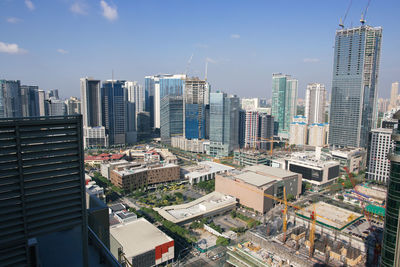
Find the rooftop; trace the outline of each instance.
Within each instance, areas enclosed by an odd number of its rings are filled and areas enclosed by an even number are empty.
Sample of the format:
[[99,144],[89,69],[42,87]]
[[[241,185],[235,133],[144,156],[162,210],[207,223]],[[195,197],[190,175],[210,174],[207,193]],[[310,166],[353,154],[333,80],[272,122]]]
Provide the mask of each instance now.
[[140,218],[134,221],[124,224],[119,224],[110,228],[110,233],[122,246],[126,257],[130,258],[148,251],[155,249],[155,247],[174,240],[149,222],[143,218]]
[[296,175],[298,175],[296,173],[278,168],[276,168],[264,165],[255,165],[251,166],[248,166],[243,169],[259,173],[266,176],[267,175],[276,179],[280,180],[289,176]]
[[223,164],[215,163],[217,162],[206,161],[202,161],[197,164],[197,165],[184,168],[182,169],[187,172],[185,175],[186,178],[192,178],[208,174],[224,171],[233,170],[234,168]]
[[147,170],[154,169],[160,169],[173,167],[177,167],[178,165],[170,163],[167,164],[143,165],[137,167],[129,168],[125,168],[122,170],[113,170],[113,171],[122,176],[129,175],[142,172]]

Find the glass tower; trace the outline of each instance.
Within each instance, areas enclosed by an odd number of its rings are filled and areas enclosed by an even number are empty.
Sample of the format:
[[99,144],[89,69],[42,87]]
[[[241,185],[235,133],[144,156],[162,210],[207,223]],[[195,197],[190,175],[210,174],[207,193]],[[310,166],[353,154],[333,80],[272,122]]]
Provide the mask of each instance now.
[[[381,266],[387,267],[400,266],[400,190],[400,128],[398,128],[393,130],[392,139],[395,143],[394,149],[389,153],[388,158],[391,162],[390,175],[387,194],[386,205],[385,223],[383,236]],[[400,111],[397,111],[398,112],[392,117],[400,122]]]
[[161,141],[165,143],[170,143],[171,137],[176,136],[183,136],[183,100],[182,96],[165,96],[161,101],[161,122],[160,133]]
[[382,34],[382,28],[378,27],[365,26],[356,27],[356,28],[336,30],[333,73],[330,118],[329,141],[330,145],[345,147],[366,147],[368,143],[368,134],[375,120],[375,113],[377,94],[377,86]]
[[290,76],[280,73],[276,73],[272,75],[272,115],[279,124],[279,133],[287,134],[290,128],[290,124],[293,118],[297,112],[297,101],[298,81]]
[[6,118],[21,117],[22,115],[21,101],[20,80],[0,80],[0,118]]

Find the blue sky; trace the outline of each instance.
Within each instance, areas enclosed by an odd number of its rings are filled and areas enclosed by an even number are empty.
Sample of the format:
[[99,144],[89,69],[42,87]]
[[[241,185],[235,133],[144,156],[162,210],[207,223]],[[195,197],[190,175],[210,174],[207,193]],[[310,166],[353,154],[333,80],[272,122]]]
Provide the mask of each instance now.
[[[303,97],[307,82],[321,82],[331,89],[333,44],[339,18],[343,16],[348,5],[349,0],[281,0],[277,1],[201,0],[141,0],[0,0],[0,78],[19,79],[25,84],[35,84],[46,90],[58,88],[62,97],[80,96],[79,77],[90,76],[103,80],[111,78],[112,69],[117,79],[136,80],[143,84],[144,76],[161,73],[185,73],[189,58],[194,54],[187,74],[204,77],[205,62],[208,61],[208,78],[214,90],[221,90],[244,97],[271,97],[271,76],[273,72],[281,72],[293,75],[299,80],[299,96]],[[383,27],[383,36],[379,85],[379,97],[389,97],[391,83],[400,79],[400,0],[372,0],[367,15],[367,24]],[[356,26],[368,0],[354,0],[345,24]]]

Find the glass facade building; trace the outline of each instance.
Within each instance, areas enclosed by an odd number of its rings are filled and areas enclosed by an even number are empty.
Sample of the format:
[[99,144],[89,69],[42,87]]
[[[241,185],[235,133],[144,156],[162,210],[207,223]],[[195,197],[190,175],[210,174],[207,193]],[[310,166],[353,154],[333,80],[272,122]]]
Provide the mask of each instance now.
[[183,136],[183,100],[182,96],[167,96],[162,99],[161,104],[161,126],[160,131],[161,141],[169,144],[171,140],[171,137],[176,136]]
[[[395,143],[394,147],[388,157],[391,164],[386,203],[385,221],[382,245],[381,266],[385,267],[400,266],[400,128],[398,128],[393,130],[392,139]],[[400,110],[393,117],[400,122]]]
[[21,117],[22,115],[21,101],[20,80],[0,80],[0,118],[6,118]]
[[290,76],[280,73],[276,73],[272,75],[272,115],[279,124],[279,133],[283,133],[287,134],[290,128],[290,124],[293,118],[297,112],[297,101],[298,81]]
[[377,86],[380,56],[382,32],[382,28],[378,27],[365,26],[356,27],[356,28],[336,30],[333,72],[330,116],[329,143],[331,145],[343,147],[367,147],[368,141],[368,132],[374,127],[377,92]]

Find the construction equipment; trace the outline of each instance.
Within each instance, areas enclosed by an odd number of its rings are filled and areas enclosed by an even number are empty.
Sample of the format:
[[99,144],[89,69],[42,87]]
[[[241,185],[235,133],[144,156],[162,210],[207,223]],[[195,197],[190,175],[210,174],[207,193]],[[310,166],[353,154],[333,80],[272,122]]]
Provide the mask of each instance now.
[[257,146],[257,148],[259,148],[259,144],[262,143],[270,143],[270,150],[269,154],[272,155],[273,153],[273,143],[279,143],[283,142],[279,140],[275,140],[272,138],[268,138],[256,137],[252,137],[250,141],[255,143],[255,145],[253,145],[253,150],[255,150]]
[[346,19],[350,8],[352,4],[352,0],[350,0],[349,3],[349,4],[346,10],[343,20],[342,19],[341,17],[340,20],[339,25],[343,30],[344,26],[344,23]]
[[367,13],[371,0],[368,0],[367,6],[366,7],[364,11],[361,15],[360,23],[363,25],[364,25],[366,21],[366,17]]
[[283,219],[283,231],[284,233],[283,242],[286,242],[287,223],[287,203],[286,190],[284,186],[283,190],[284,198],[284,202]]
[[354,180],[352,175],[348,168],[346,167],[344,167],[345,170],[348,176],[350,181],[351,181],[353,189],[355,189],[356,184],[355,180]]
[[311,225],[309,238],[310,244],[309,257],[311,258],[313,255],[314,248],[315,232],[317,216],[315,209],[315,205],[314,204],[314,209],[311,214],[310,217],[311,221]]

